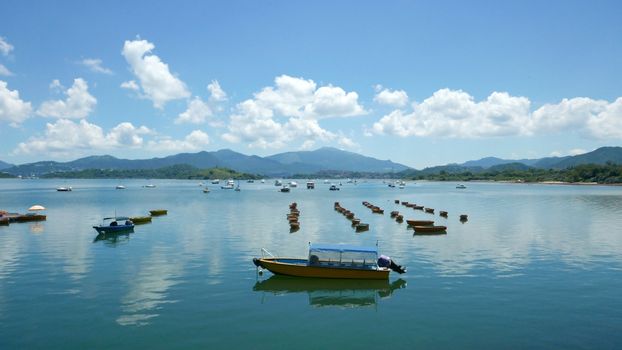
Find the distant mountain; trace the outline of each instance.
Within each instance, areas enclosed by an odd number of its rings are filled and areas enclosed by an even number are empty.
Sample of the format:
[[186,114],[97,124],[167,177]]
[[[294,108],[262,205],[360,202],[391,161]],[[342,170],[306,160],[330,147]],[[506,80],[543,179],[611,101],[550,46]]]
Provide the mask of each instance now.
[[2,161],[0,161],[0,170],[6,169],[12,167],[13,167],[13,165]]
[[272,155],[266,158],[276,161],[282,164],[289,165],[291,170],[300,173],[310,173],[322,170],[355,171],[366,172],[399,172],[410,168],[407,166],[387,160],[380,160],[355,153],[341,150],[329,147],[325,147],[314,151],[307,151],[289,152]]
[[486,169],[488,171],[495,171],[499,172],[511,170],[525,171],[526,170],[532,169],[533,168],[525,164],[518,162],[514,162],[512,163],[499,164]]
[[566,168],[584,164],[599,164],[601,165],[610,162],[616,164],[622,164],[622,147],[601,147],[591,152],[566,158],[550,166],[551,168],[560,169],[564,169]]
[[26,176],[34,175],[38,176],[49,173],[56,172],[79,171],[87,169],[99,169],[132,170],[155,169],[176,165],[185,164],[200,169],[219,167],[247,173],[260,174],[267,176],[287,176],[299,173],[311,174],[323,170],[333,170],[379,172],[398,171],[409,168],[403,165],[332,148],[325,148],[314,151],[300,152],[290,152],[268,157],[250,156],[226,149],[213,152],[182,153],[161,158],[141,159],[136,160],[122,159],[107,155],[90,156],[67,162],[44,161],[14,166],[3,170],[11,174]]
[[602,147],[590,152],[581,155],[558,157],[549,157],[537,159],[527,159],[511,160],[492,157],[488,157],[477,160],[468,161],[459,165],[467,168],[472,167],[479,167],[486,169],[504,164],[519,163],[523,164],[527,166],[542,169],[563,169],[574,166],[584,164],[604,164],[607,162],[622,164],[622,147]]
[[515,162],[515,160],[507,160],[495,157],[487,157],[477,160],[473,160],[460,164],[461,166],[466,167],[478,167],[487,168],[498,165],[502,164],[506,164]]

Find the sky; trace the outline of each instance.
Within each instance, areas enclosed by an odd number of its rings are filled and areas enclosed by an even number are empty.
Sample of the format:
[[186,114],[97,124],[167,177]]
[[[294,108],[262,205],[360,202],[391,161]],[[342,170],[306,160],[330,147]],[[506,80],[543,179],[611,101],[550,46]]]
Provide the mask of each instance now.
[[162,1],[5,1],[0,2],[0,160],[15,164],[46,160],[67,161],[90,155],[109,154],[120,158],[141,159],[182,153],[226,149],[263,156],[289,151],[310,150],[328,146],[421,168],[494,156],[508,159],[533,158],[579,154],[604,146],[622,146],[622,2],[614,1]]

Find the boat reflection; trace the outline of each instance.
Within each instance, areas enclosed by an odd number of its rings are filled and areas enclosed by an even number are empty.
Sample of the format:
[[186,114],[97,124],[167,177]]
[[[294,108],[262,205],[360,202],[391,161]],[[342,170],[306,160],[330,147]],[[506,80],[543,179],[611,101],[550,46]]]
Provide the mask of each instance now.
[[299,293],[307,293],[309,297],[309,305],[316,307],[341,307],[345,308],[371,306],[376,305],[379,299],[387,298],[391,296],[396,289],[406,288],[407,284],[405,280],[399,279],[391,283],[386,280],[342,280],[307,278],[303,278],[274,275],[266,280],[259,281],[253,286],[253,291],[270,293],[274,295],[279,295]]
[[124,244],[129,241],[130,231],[122,231],[124,232],[112,233],[100,233],[94,238],[93,243],[96,243],[101,241],[104,245],[114,247],[120,244]]

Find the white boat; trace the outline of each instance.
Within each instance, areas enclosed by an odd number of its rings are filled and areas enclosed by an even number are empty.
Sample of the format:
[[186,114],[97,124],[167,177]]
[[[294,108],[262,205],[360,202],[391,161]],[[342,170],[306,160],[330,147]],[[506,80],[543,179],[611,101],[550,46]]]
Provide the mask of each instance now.
[[116,189],[126,189],[126,187],[122,185],[118,185],[117,184]]
[[263,178],[261,181],[262,184],[266,182],[265,181]]
[[315,182],[313,181],[309,181],[306,183],[307,189],[314,189],[315,187]]
[[233,189],[235,188],[235,184],[233,180],[231,179],[229,180],[227,180],[226,185],[222,186],[221,185],[221,189]]
[[460,184],[455,187],[458,189],[466,189],[466,186],[462,184]]
[[289,184],[290,187],[292,188],[296,188],[298,184],[296,184],[298,183],[294,181],[290,181]]
[[281,183],[283,182],[277,179],[274,184],[276,186],[280,186],[284,185]]
[[64,192],[72,191],[72,187],[70,186],[68,187],[60,187],[56,188],[57,191]]
[[219,179],[215,179],[210,182],[213,184],[219,184],[220,182],[220,180]]
[[210,191],[208,187],[206,186],[205,186],[202,191],[204,192],[202,193],[209,193]]
[[148,188],[154,188],[157,186],[153,184],[148,184],[143,187]]

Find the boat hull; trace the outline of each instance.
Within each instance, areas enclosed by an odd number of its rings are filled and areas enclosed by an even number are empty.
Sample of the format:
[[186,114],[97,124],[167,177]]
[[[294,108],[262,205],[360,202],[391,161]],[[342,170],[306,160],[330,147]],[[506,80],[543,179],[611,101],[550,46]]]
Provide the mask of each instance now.
[[167,210],[163,209],[160,209],[156,210],[151,210],[149,211],[151,216],[158,216],[167,215]]
[[270,271],[275,274],[300,277],[319,278],[344,279],[359,279],[382,280],[388,279],[390,270],[382,268],[377,270],[367,269],[358,269],[345,267],[331,266],[322,267],[308,266],[306,259],[276,258],[261,258],[256,260],[256,264]]
[[107,226],[103,226],[99,225],[101,226],[93,226],[93,227],[99,234],[116,233],[129,232],[133,232],[134,226],[135,225],[129,225]]
[[414,226],[414,228],[415,234],[419,235],[434,234],[446,234],[447,227],[443,226]]
[[152,221],[152,217],[150,216],[140,216],[138,217],[130,217],[130,220],[135,224],[140,224],[149,223]]
[[434,221],[428,220],[406,220],[407,224],[410,226],[429,226],[434,224]]
[[45,216],[47,215],[42,215],[36,214],[38,215],[20,215],[15,218],[15,221],[18,222],[22,222],[41,221],[45,221],[47,217]]

